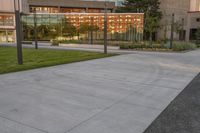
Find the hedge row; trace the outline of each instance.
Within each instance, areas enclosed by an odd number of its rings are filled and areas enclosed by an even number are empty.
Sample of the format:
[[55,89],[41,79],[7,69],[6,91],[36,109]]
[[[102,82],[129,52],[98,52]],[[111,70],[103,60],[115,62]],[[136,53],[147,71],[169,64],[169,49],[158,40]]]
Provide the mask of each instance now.
[[[139,50],[150,49],[154,50],[155,49],[161,50],[165,49],[168,50],[170,49],[165,46],[161,44],[155,44],[151,45],[145,44],[121,44],[120,47],[120,49],[132,49]],[[189,50],[193,50],[197,48],[197,46],[195,44],[186,42],[175,42],[174,41],[172,50],[175,51],[180,51]]]

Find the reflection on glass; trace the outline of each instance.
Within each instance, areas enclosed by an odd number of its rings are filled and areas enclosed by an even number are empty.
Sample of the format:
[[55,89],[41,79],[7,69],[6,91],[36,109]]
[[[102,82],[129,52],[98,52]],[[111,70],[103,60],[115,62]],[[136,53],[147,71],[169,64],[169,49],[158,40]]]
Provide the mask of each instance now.
[[14,16],[9,14],[0,14],[0,26],[14,26]]
[[0,30],[0,42],[14,42],[15,40],[14,30]]
[[[88,42],[91,38],[96,40],[97,41],[101,42],[102,39],[103,41],[104,21],[104,14],[102,13],[94,13],[90,14],[84,13],[85,14],[77,13],[75,14],[71,13],[68,13],[64,14],[37,14],[36,16],[37,20],[38,38],[40,40],[50,40],[54,39],[73,40],[86,41],[88,44]],[[108,13],[108,39],[114,41],[141,41],[143,37],[143,14],[116,14]],[[27,14],[22,17],[24,30],[23,29],[24,35],[24,39],[27,40],[33,40],[34,31],[33,24],[33,15],[31,14]]]

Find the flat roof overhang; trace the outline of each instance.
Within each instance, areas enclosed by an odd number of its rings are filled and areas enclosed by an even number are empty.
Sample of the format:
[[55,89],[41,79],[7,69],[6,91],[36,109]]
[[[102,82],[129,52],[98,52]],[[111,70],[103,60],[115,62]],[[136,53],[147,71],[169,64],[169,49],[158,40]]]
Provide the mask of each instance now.
[[196,14],[200,13],[200,11],[190,11],[187,13],[191,14],[195,14],[198,13]]
[[[71,0],[44,0],[46,1],[42,0],[28,0],[28,5],[31,6],[43,6],[60,7],[65,7],[82,8],[105,8],[105,2],[99,1],[87,1]],[[115,8],[115,3],[113,2],[107,2],[107,8],[110,9],[115,9],[116,7]]]
[[14,14],[14,11],[1,11],[0,9],[0,14]]
[[[104,13],[36,13],[39,15],[98,15],[101,16],[106,14]],[[106,13],[109,15],[143,15],[144,17],[144,13]],[[29,14],[33,15],[35,13],[24,13],[24,15],[31,15]]]

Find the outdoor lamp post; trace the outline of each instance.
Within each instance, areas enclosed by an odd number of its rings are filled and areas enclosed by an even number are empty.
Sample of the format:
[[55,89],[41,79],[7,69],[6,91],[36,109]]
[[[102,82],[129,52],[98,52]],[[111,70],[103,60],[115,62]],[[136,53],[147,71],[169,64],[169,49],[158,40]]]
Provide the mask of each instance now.
[[184,34],[184,18],[182,18],[182,22],[181,26],[182,24],[181,35],[181,40],[184,41],[184,37],[185,39]]
[[172,17],[171,27],[171,31],[170,44],[170,48],[171,50],[173,46],[174,34],[174,20],[175,14],[173,12]]
[[37,31],[37,12],[35,7],[34,12],[34,37],[35,45],[35,49],[38,49],[38,44]]
[[107,30],[108,26],[107,19],[107,0],[105,0],[105,4],[104,15],[104,53],[107,54]]
[[20,1],[18,0],[14,0],[14,4],[15,16],[15,20],[16,34],[17,50],[17,54],[18,64],[21,65],[23,64],[23,58],[22,49],[21,34],[21,23],[20,18],[21,20],[20,9]]

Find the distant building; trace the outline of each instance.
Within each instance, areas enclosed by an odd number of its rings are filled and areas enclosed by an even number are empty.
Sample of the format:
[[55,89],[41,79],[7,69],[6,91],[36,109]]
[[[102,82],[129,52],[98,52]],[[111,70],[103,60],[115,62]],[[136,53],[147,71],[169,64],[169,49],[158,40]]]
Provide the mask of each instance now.
[[190,9],[191,12],[196,11],[200,11],[200,0],[191,0]]
[[0,42],[11,42],[15,41],[15,32],[14,15],[13,13],[14,9],[13,0],[1,0],[0,3]]
[[82,0],[85,1],[104,1],[105,2],[106,1],[115,2],[115,4],[117,7],[122,6],[123,6],[123,4],[125,0]]
[[161,28],[158,33],[157,35],[158,39],[170,38],[171,22],[173,12],[175,15],[175,22],[183,26],[184,31],[176,31],[174,32],[174,36],[176,40],[187,40],[187,41],[196,39],[195,38],[195,32],[200,25],[200,0],[160,0],[161,3],[160,8],[163,13],[163,18],[161,21]]
[[[183,30],[174,32],[174,38],[177,40],[195,40],[195,33],[197,29],[200,25],[200,0],[160,0],[161,4],[160,9],[163,13],[163,17],[161,21],[161,27],[156,35],[157,39],[166,39],[164,38],[170,39],[170,35],[172,14],[175,13],[175,22],[182,26]],[[104,17],[102,13],[106,12],[105,11],[105,0],[21,0],[21,10],[26,14],[35,12],[48,14],[55,13],[93,13],[98,14]],[[15,30],[13,0],[0,0],[0,42],[11,42],[15,40]],[[137,24],[132,27],[141,27],[137,30],[140,31],[143,24],[143,18],[142,20],[143,15],[134,14],[133,13],[131,17],[127,17],[131,14],[121,14],[121,19],[119,13],[116,20],[116,16],[109,20],[110,24],[109,27],[111,32],[120,32],[124,29],[127,29],[127,23],[133,23]],[[114,13],[116,8],[125,0],[107,0],[106,6],[108,10],[108,13]],[[87,17],[84,21],[90,21]],[[137,19],[138,19],[140,23],[135,23]],[[103,25],[102,26],[100,22],[101,30]],[[78,25],[77,22],[73,24]],[[90,14],[87,14],[89,18]],[[79,20],[83,21],[80,19]]]
[[[23,9],[22,9],[24,13],[27,13],[32,12],[36,9],[37,12],[48,13],[99,13],[104,12],[105,5],[104,2],[98,1],[90,1],[72,0],[22,0],[22,5]],[[115,8],[115,4],[111,2],[108,2],[107,4],[107,8],[109,12],[114,12]]]
[[[119,33],[120,36],[123,37],[123,33],[129,36],[123,39],[126,40],[137,39],[142,40],[144,20],[143,21],[144,15],[141,13],[125,13],[121,14],[117,13],[114,13],[116,8],[115,2],[111,2],[107,1],[105,5],[105,1],[94,1],[72,0],[20,0],[21,10],[23,13],[22,21],[27,25],[33,26],[33,22],[34,22],[32,13],[36,12],[38,14],[37,21],[38,26],[42,25],[46,25],[62,23],[62,19],[66,19],[76,27],[79,28],[81,24],[86,23],[97,26],[103,33],[104,23],[104,17],[105,7],[106,5],[108,16],[108,31],[110,35],[110,39],[113,39],[113,36],[111,34]],[[11,42],[15,41],[15,26],[14,17],[13,0],[0,0],[0,6],[2,10],[0,13],[0,42]],[[128,34],[134,34],[134,38],[133,36]]]

